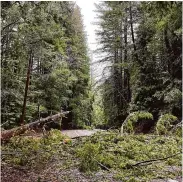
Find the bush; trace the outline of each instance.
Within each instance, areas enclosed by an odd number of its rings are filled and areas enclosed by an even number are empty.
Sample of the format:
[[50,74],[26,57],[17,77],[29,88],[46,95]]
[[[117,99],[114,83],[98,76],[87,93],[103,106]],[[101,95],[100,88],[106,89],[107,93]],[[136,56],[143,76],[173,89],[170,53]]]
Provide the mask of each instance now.
[[165,115],[161,115],[156,125],[156,133],[160,135],[163,134],[168,134],[173,127],[173,123],[174,125],[175,123],[178,119],[177,117],[171,114],[163,114]]
[[130,114],[129,115],[125,120],[123,124],[122,125],[121,130],[121,134],[123,134],[125,132],[133,134],[134,133],[138,130],[140,131],[137,132],[143,132],[143,129],[145,128],[141,127],[140,130],[139,127],[143,125],[149,121],[154,119],[153,118],[153,117],[151,113],[143,111],[136,111],[138,112],[134,112]]

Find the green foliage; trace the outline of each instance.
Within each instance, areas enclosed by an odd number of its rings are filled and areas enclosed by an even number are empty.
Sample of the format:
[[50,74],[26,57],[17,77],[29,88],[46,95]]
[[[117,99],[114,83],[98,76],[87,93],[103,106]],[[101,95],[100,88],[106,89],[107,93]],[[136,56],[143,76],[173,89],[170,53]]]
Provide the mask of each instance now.
[[182,92],[178,89],[176,88],[171,89],[173,90],[169,90],[171,91],[167,93],[164,99],[165,102],[170,104],[173,103],[177,103],[181,100],[182,96]]
[[[158,118],[161,113],[167,113],[169,112],[176,116],[181,120],[181,95],[182,71],[181,66],[182,42],[181,37],[182,17],[181,2],[142,2],[138,3],[134,2],[101,2],[97,7],[98,18],[97,24],[100,28],[97,33],[100,45],[98,52],[100,53],[101,61],[106,63],[105,69],[108,69],[109,75],[102,78],[103,84],[102,96],[103,98],[104,111],[109,126],[118,126],[127,116],[131,112],[139,110],[146,110],[153,114],[154,118]],[[131,39],[127,39],[127,32],[131,34]],[[130,22],[126,20],[130,18]],[[136,28],[136,23],[139,26]]]
[[156,130],[157,134],[161,135],[164,134],[168,134],[173,127],[173,126],[176,122],[178,119],[177,117],[171,114],[164,114],[163,116],[162,114],[157,122],[156,126]]
[[66,138],[66,137],[61,134],[60,130],[55,130],[51,129],[53,130],[49,131],[49,133],[47,137],[45,138],[43,138],[44,143],[52,145],[57,144],[58,144],[63,140]]
[[125,120],[123,124],[122,125],[121,130],[121,134],[126,133],[124,132],[130,133],[131,133],[131,134],[135,132],[135,124],[141,122],[146,122],[147,119],[148,121],[153,119],[153,117],[151,113],[143,111],[136,111],[138,112],[134,112],[130,114],[129,115]]
[[[105,170],[99,172],[104,173],[104,180],[109,180],[105,174],[109,173],[114,175],[110,176],[110,180],[121,180],[126,181],[130,180],[141,181],[150,181],[153,179],[157,180],[170,178],[173,179],[181,175],[181,154],[182,138],[178,136],[172,135],[165,136],[161,135],[130,135],[120,136],[119,131],[102,131],[88,137],[72,140],[72,143],[62,142],[67,140],[63,135],[62,137],[59,131],[53,130],[55,131],[51,131],[50,136],[44,138],[18,137],[13,137],[11,141],[5,145],[3,143],[2,148],[2,160],[9,164],[25,165],[34,169],[41,169],[47,165],[45,164],[55,161],[54,165],[58,164],[59,169],[75,168],[79,167],[81,171],[85,172],[95,176],[98,170]],[[143,163],[133,167],[131,166],[137,163],[151,160],[158,160],[151,163]],[[15,155],[8,155],[8,153],[13,154]],[[105,171],[107,167],[109,171]],[[166,158],[163,161],[162,158]],[[169,170],[173,168],[174,170]]]
[[[134,84],[133,99],[133,108],[138,110],[146,108],[150,112],[157,118],[161,113],[170,112],[179,118],[181,118],[181,104],[180,100],[181,96],[181,60],[179,59],[181,55],[181,37],[177,36],[174,32],[181,27],[181,21],[182,17],[180,15],[182,11],[179,6],[179,3],[169,2],[162,3],[158,2],[142,2],[141,5],[141,11],[144,16],[143,20],[141,22],[137,32],[140,38],[137,38],[139,54],[139,60],[138,60],[140,68],[139,77],[140,82],[138,81]],[[176,47],[177,52],[176,53],[172,50]]]
[[182,122],[179,122],[178,124],[174,126],[174,127],[171,131],[171,133],[174,135],[178,135],[176,136],[182,137],[183,136],[182,133]]
[[[79,151],[80,157],[80,166],[84,166],[86,170],[87,169],[91,169],[89,168],[95,166],[94,169],[106,169],[101,165],[103,165],[116,174],[116,178],[124,181],[128,181],[130,176],[136,181],[139,179],[145,181],[150,181],[157,178],[165,179],[169,176],[172,179],[178,175],[181,175],[181,142],[181,137],[171,135],[171,136],[139,135],[131,135],[119,136],[119,132],[110,131],[112,132],[99,132],[92,136],[82,140],[77,147]],[[179,155],[170,158],[166,160],[161,160],[161,162],[153,162],[148,165],[141,165],[131,168],[127,167],[140,162],[167,157],[179,153]],[[169,173],[165,172],[167,166],[179,166],[180,170]],[[98,161],[98,163],[95,162]]]
[[106,116],[104,112],[104,109],[102,101],[102,96],[100,92],[99,90],[99,92],[95,94],[94,99],[95,99],[93,105],[92,120],[92,125],[94,125],[96,127],[101,127],[107,125],[106,118]]
[[[79,8],[72,2],[26,2],[24,3],[10,2],[8,7],[4,2],[2,6],[2,17],[1,21],[2,25],[2,64],[1,68],[2,78],[2,105],[1,109],[2,117],[2,123],[8,122],[14,124],[9,124],[7,128],[18,124],[23,106],[26,78],[28,66],[27,64],[31,53],[33,57],[31,69],[29,89],[28,90],[26,113],[25,121],[27,122],[38,118],[38,106],[42,106],[47,113],[59,112],[61,108],[72,111],[73,117],[72,121],[67,121],[76,125],[85,125],[86,120],[90,120],[87,116],[91,115],[91,110],[89,107],[90,97],[88,92],[90,92],[89,81],[89,60],[87,56],[87,49],[82,19]],[[79,110],[80,106],[77,105],[77,100],[81,101],[81,110]],[[86,111],[82,109],[88,106]],[[73,109],[71,104],[75,104]]]
[[80,158],[80,167],[79,167],[81,171],[86,172],[96,171],[98,169],[98,165],[96,161],[96,159],[95,159],[99,152],[99,146],[96,145],[91,143],[86,143],[82,148],[78,149],[77,154]]
[[60,154],[61,156],[60,152],[62,152],[63,145],[63,141],[66,137],[62,135],[61,134],[59,130],[51,130],[48,136],[47,136],[41,138],[32,136],[28,137],[18,136],[12,137],[9,143],[5,145],[2,146],[2,151],[4,151],[8,153],[14,153],[13,157],[8,155],[2,158],[6,161],[9,163],[14,163],[12,164],[27,166],[40,169],[56,155]]

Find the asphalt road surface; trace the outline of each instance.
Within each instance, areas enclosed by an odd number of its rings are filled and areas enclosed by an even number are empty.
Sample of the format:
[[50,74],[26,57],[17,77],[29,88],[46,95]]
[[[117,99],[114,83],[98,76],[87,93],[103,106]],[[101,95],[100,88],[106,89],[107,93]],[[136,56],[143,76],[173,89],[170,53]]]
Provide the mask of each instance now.
[[71,138],[75,138],[85,136],[89,136],[97,132],[98,131],[100,130],[62,130],[61,133]]

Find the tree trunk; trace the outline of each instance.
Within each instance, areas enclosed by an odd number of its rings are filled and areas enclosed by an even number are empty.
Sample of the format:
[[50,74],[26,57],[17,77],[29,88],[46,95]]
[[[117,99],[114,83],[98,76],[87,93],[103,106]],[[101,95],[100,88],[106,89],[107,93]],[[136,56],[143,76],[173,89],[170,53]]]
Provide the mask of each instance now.
[[129,6],[130,15],[130,19],[131,33],[132,39],[134,51],[134,55],[136,59],[137,62],[138,60],[138,55],[136,51],[136,48],[134,34],[133,23],[133,19],[131,5],[131,1],[130,3],[130,8]]
[[25,89],[25,92],[23,105],[22,114],[20,118],[20,122],[22,126],[23,125],[25,124],[24,119],[25,118],[26,106],[27,96],[29,84],[31,71],[32,67],[32,59],[33,55],[32,57],[32,51],[30,52],[29,65],[28,63],[27,77]]
[[18,127],[8,130],[2,131],[1,134],[1,140],[4,141],[8,141],[11,137],[19,135],[24,133],[26,130],[31,129],[36,129],[37,127],[42,125],[50,121],[51,120],[55,120],[59,118],[66,117],[64,116],[70,112],[71,111],[67,111],[65,112],[56,114],[56,115],[51,116],[44,118],[39,119],[31,123],[29,123],[25,125]]
[[167,63],[167,69],[170,75],[171,77],[172,75],[172,64],[171,60],[172,62],[171,57],[171,52],[172,52],[170,44],[168,39],[167,26],[164,31],[164,39],[167,53],[168,57],[167,55],[167,61],[168,65]]
[[[125,98],[128,104],[130,102],[131,98],[130,82],[130,75],[129,70],[130,69],[126,68],[124,70],[124,84],[125,94]],[[127,34],[128,19],[127,14],[128,16],[127,8],[125,8],[125,13],[126,17],[125,15],[124,30],[124,46],[125,44],[124,53],[124,63],[127,63],[128,53],[127,51],[128,47],[127,48],[128,44],[127,39],[128,39]]]

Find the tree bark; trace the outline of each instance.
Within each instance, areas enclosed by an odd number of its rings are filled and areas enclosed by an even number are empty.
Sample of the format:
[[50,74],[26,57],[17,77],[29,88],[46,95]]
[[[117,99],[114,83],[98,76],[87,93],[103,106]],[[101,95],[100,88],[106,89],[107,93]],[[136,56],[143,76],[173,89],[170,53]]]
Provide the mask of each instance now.
[[135,167],[136,166],[140,166],[138,165],[144,164],[148,165],[153,163],[154,162],[165,160],[176,156],[182,153],[180,152],[166,157],[165,158],[161,158],[144,161],[138,162],[137,163],[132,165],[128,165],[125,167],[123,167],[129,169]]
[[11,137],[19,135],[24,133],[26,130],[31,129],[35,129],[37,126],[42,125],[50,121],[51,120],[55,120],[61,117],[61,118],[63,117],[71,111],[64,111],[66,112],[59,113],[55,115],[44,118],[39,119],[31,123],[26,124],[22,126],[14,128],[9,130],[1,131],[1,140],[4,141],[8,141]]
[[25,89],[25,92],[23,105],[22,114],[20,118],[20,122],[22,126],[23,125],[25,124],[24,120],[25,116],[26,112],[25,114],[26,110],[26,106],[27,96],[28,90],[30,79],[31,70],[32,66],[32,57],[33,59],[32,55],[32,51],[30,52],[29,65],[28,63],[27,77]]
[[136,50],[135,40],[134,35],[133,21],[132,10],[131,5],[131,1],[130,3],[130,8],[129,6],[130,15],[130,19],[131,33],[132,39],[134,51],[134,56],[135,54],[136,61],[138,61],[138,56]]
[[[129,82],[130,78],[130,74],[128,68],[125,68],[124,71],[124,83],[125,95],[125,99],[128,101],[126,102],[130,102],[131,98],[131,94]],[[125,13],[126,15],[124,25],[124,44],[125,42],[124,46],[125,44],[124,55],[124,62],[127,63],[127,55],[128,57],[127,48],[128,43],[127,40],[127,24],[128,26],[127,22],[128,24],[127,15],[127,8],[125,8]]]

